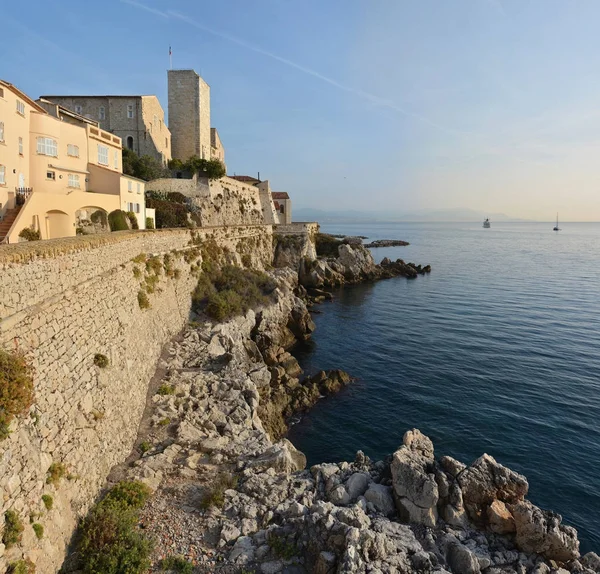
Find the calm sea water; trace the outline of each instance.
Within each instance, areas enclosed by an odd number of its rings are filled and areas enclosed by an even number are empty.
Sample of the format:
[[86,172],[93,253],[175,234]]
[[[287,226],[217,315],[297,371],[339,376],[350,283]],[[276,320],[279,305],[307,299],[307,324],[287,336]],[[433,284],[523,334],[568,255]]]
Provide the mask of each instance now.
[[432,265],[432,274],[410,281],[400,278],[338,290],[335,301],[318,307],[323,313],[314,316],[317,327],[311,345],[297,354],[305,371],[342,367],[359,380],[336,396],[323,400],[290,431],[290,438],[309,458],[309,462],[352,460],[358,448],[377,460],[396,450],[406,429],[417,427],[432,438],[438,456],[448,454],[468,463],[485,452],[528,477],[532,502],[562,514],[566,522],[578,528],[583,551],[600,549],[600,224],[562,224],[563,232],[552,233],[552,223],[492,223],[492,229],[484,230],[480,224],[374,224],[322,225],[324,232],[408,240],[411,246],[372,250],[376,259],[391,258]]

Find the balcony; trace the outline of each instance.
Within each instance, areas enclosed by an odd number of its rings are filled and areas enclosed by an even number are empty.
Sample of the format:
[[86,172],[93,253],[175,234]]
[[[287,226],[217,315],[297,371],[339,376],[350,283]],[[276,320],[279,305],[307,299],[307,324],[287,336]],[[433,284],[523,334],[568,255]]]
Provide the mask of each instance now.
[[27,200],[30,196],[33,191],[33,188],[15,188],[15,203],[18,207],[24,205]]

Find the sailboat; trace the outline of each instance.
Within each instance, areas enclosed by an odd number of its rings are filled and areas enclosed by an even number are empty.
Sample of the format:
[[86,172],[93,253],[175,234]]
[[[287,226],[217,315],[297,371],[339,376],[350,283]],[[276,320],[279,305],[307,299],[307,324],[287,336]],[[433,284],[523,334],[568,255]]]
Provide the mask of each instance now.
[[489,219],[490,218],[486,218],[483,223],[483,228],[490,228],[491,226]]
[[557,214],[556,224],[555,227],[554,226],[553,231],[560,231],[558,220],[558,212]]

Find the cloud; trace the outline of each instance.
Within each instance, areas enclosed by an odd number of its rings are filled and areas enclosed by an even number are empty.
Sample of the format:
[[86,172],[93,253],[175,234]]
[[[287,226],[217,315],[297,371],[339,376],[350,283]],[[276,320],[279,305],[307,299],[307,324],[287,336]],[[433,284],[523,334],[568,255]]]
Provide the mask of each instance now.
[[215,30],[200,23],[188,16],[172,10],[165,12],[147,6],[135,0],[120,0],[124,3],[154,14],[162,18],[175,19],[186,23],[193,27],[257,53],[319,80],[342,91],[352,94],[374,105],[391,110],[441,131],[453,135],[478,135],[473,133],[460,130],[436,122],[427,117],[404,108],[392,101],[359,89],[341,83],[312,69],[285,58],[230,34]]

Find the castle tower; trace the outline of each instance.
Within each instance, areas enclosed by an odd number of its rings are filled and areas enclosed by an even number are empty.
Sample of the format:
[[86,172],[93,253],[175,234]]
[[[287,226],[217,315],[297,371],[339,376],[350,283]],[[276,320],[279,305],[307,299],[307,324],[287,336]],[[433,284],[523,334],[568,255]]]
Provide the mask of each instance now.
[[184,161],[193,155],[206,159],[211,159],[210,91],[209,85],[193,70],[168,70],[168,110],[169,128],[172,136],[171,145],[172,157]]

